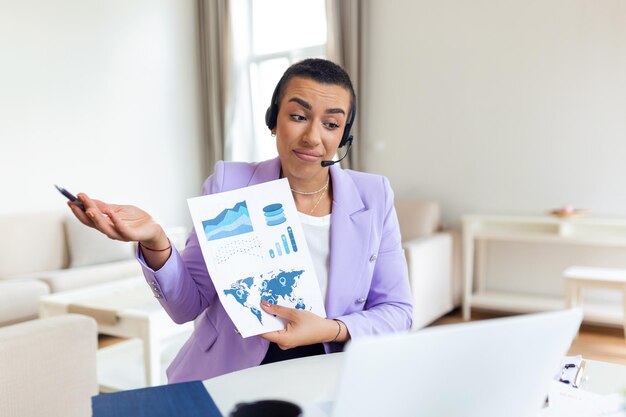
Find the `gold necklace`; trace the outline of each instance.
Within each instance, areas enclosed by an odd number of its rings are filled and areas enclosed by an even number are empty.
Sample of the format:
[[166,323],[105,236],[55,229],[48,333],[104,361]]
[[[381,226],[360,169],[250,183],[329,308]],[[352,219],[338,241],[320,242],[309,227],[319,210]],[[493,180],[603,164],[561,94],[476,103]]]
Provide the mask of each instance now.
[[312,215],[315,210],[319,204],[321,200],[324,196],[325,195],[328,184],[328,182],[325,188],[324,188],[322,193],[315,204],[311,210],[310,209],[309,215]]
[[299,191],[292,188],[290,188],[292,192],[302,195],[314,195],[326,190],[329,185],[330,176],[329,176],[326,183],[323,187],[316,191],[309,192]]

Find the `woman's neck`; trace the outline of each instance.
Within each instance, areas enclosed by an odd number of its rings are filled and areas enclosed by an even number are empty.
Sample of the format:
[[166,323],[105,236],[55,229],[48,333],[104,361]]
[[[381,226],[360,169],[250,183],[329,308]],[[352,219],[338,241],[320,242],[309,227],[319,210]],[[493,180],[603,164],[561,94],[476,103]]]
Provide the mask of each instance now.
[[293,178],[287,177],[291,190],[294,194],[307,195],[315,195],[321,193],[329,187],[330,181],[330,176],[328,174],[324,177],[312,179],[307,179]]
[[[304,180],[299,178],[293,178],[287,177],[298,212],[317,217],[328,215],[332,210],[332,184],[329,173],[326,176],[319,179]],[[281,171],[281,177],[284,175]]]
[[292,193],[297,210],[302,213],[312,216],[319,217],[327,215],[332,212],[332,188],[330,185],[327,189],[316,195],[304,195]]
[[317,194],[323,192],[325,187],[328,187],[330,183],[330,172],[326,170],[313,178],[298,178],[285,174],[281,168],[280,173],[280,178],[286,178],[289,182],[289,186],[294,194],[309,195]]

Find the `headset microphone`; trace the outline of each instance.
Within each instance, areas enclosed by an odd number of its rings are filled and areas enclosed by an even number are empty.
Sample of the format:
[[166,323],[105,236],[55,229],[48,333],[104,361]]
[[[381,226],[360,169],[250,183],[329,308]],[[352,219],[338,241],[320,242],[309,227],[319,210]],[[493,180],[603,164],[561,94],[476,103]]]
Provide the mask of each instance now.
[[325,160],[321,162],[321,166],[323,167],[327,167],[339,162],[343,160],[348,154],[352,145],[352,142],[353,138],[351,134],[347,139],[347,143],[348,147],[345,153],[344,154],[340,159],[336,160]]

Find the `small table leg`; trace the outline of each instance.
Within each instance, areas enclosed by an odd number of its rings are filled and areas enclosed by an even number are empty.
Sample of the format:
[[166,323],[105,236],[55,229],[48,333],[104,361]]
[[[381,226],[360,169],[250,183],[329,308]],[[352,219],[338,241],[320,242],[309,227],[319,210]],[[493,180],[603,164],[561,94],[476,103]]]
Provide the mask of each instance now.
[[161,385],[160,376],[160,355],[161,351],[160,346],[160,341],[152,327],[152,323],[148,320],[143,328],[141,332],[142,333],[141,338],[143,342],[144,368],[145,368],[146,386],[152,386]]
[[580,298],[581,294],[580,288],[578,284],[571,281],[567,281],[566,286],[566,308],[574,308],[579,306],[581,302]]

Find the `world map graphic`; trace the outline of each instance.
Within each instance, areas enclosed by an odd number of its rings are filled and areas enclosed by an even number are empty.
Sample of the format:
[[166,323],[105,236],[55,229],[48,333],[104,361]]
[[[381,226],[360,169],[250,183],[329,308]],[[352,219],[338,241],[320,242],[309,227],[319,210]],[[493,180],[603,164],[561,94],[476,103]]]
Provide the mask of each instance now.
[[272,304],[277,304],[281,298],[294,304],[296,309],[301,309],[303,310],[307,308],[303,298],[296,297],[295,290],[304,270],[297,270],[285,271],[281,270],[275,274],[273,272],[257,277],[249,277],[238,280],[231,284],[230,288],[223,290],[226,296],[232,296],[240,305],[248,310],[263,324],[261,309],[259,305],[261,301],[266,301]]

